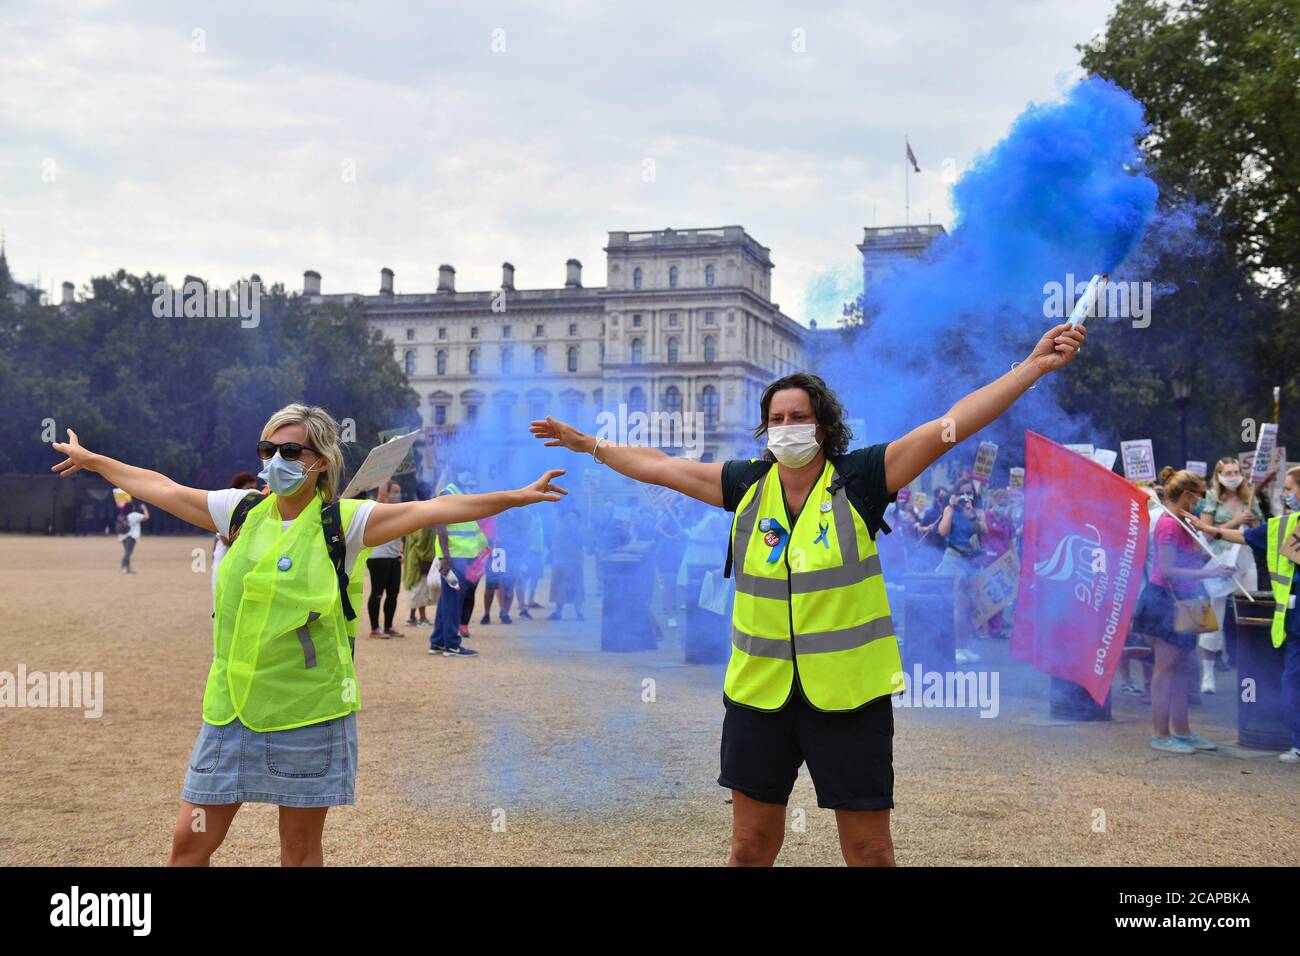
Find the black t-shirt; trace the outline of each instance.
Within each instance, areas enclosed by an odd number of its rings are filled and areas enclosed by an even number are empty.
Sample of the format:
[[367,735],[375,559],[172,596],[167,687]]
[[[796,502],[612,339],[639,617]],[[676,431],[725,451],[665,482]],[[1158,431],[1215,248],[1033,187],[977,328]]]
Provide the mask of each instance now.
[[[883,513],[897,495],[888,491],[885,470],[885,450],[888,443],[881,443],[847,452],[839,463],[851,478],[846,487],[850,500],[856,504],[873,540],[882,526]],[[723,507],[730,512],[734,512],[748,487],[776,463],[761,460],[752,462],[746,459],[724,461],[722,473]],[[798,513],[789,516],[792,527]]]

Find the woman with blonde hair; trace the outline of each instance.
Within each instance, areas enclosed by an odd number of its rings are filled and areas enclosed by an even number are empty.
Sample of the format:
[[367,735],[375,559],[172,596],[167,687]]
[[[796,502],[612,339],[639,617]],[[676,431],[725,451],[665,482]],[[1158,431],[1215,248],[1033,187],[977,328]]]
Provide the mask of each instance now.
[[270,489],[265,496],[240,489],[209,491],[183,486],[159,473],[126,464],[82,447],[74,431],[52,447],[67,458],[51,468],[65,478],[82,470],[97,473],[134,496],[232,542],[217,576],[214,622],[214,655],[203,700],[203,723],[192,751],[168,865],[208,865],[244,801],[279,805],[280,863],[287,866],[323,864],[322,831],[329,806],[353,804],[357,751],[355,713],[362,706],[352,659],[361,582],[353,570],[368,549],[430,525],[471,520],[540,501],[558,501],[566,491],[550,483],[564,471],[551,469],[530,485],[516,490],[397,503],[336,499],[343,463],[336,421],[321,407],[292,404],[277,411],[264,426],[255,450],[265,466],[259,476]]
[[[1234,545],[1214,533],[1216,528],[1228,530],[1255,527],[1264,520],[1249,479],[1243,473],[1236,457],[1226,456],[1217,461],[1198,515],[1198,525],[1213,539],[1210,546],[1216,556],[1224,556]],[[1224,620],[1228,599],[1224,596],[1211,600],[1218,626],[1216,630],[1199,635],[1201,674],[1200,693],[1216,693],[1215,668],[1219,653],[1225,649]],[[1238,551],[1236,563],[1237,579],[1247,591],[1254,592],[1258,584],[1256,566],[1251,550],[1242,546]]]

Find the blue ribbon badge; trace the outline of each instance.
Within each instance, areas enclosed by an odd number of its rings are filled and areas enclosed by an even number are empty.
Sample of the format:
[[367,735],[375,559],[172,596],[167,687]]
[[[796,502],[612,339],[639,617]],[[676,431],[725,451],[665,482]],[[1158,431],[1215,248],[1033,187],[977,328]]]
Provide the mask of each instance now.
[[788,539],[788,534],[776,518],[761,518],[759,524],[759,530],[765,532],[764,543],[771,548],[767,561],[769,563],[774,563],[781,558],[785,544]]
[[829,525],[828,521],[819,521],[819,533],[813,544],[821,543],[825,548],[829,549],[829,542],[827,537]]

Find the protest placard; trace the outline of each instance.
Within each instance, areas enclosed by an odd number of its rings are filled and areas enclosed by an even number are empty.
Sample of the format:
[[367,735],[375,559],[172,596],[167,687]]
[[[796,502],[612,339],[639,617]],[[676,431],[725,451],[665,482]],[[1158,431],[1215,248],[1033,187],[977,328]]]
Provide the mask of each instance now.
[[420,433],[418,429],[409,433],[378,445],[369,452],[364,462],[339,496],[340,499],[350,497],[358,492],[378,487],[392,477],[396,469],[408,452]]
[[1126,479],[1133,482],[1154,482],[1157,478],[1151,439],[1121,441],[1121,453],[1123,457],[1123,468]]

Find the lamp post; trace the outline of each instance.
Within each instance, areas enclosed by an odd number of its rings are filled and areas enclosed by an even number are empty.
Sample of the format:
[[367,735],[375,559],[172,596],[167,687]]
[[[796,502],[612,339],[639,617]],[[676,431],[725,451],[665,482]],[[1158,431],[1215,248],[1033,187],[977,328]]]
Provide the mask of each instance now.
[[1180,436],[1182,461],[1185,469],[1188,458],[1187,427],[1187,408],[1191,399],[1192,388],[1190,377],[1184,372],[1179,372],[1170,379],[1175,404],[1179,413]]

